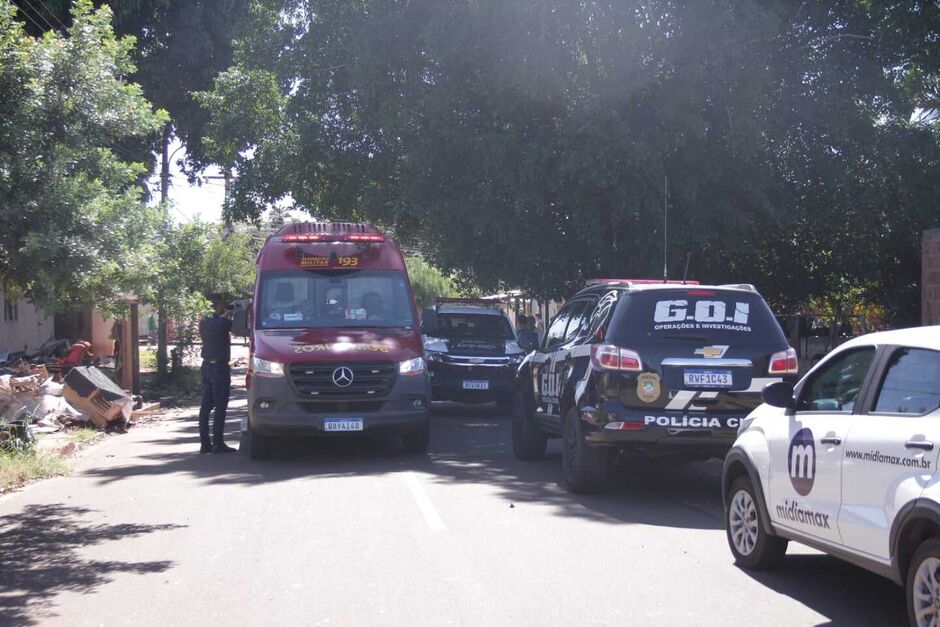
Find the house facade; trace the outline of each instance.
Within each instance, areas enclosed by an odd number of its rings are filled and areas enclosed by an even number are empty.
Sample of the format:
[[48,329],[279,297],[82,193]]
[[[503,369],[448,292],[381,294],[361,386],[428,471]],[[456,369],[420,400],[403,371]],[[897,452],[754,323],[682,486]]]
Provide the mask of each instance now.
[[15,352],[25,350],[29,352],[37,349],[47,340],[54,336],[54,321],[52,317],[45,314],[25,298],[12,298],[0,287],[0,304],[3,310],[3,317],[0,323],[0,354],[6,351]]

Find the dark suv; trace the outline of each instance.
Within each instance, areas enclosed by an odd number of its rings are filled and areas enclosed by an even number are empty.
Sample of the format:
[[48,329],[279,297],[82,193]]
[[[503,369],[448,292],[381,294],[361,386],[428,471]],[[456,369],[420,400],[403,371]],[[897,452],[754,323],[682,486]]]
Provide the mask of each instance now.
[[514,375],[525,354],[518,344],[516,334],[507,316],[498,308],[480,299],[442,299],[435,307],[424,310],[422,317],[422,330],[433,399],[475,403],[493,401],[506,410],[512,407]]
[[614,451],[630,456],[695,460],[724,456],[735,439],[740,422],[761,403],[760,392],[764,385],[797,374],[797,360],[770,308],[751,285],[704,286],[689,282],[598,280],[568,301],[549,325],[541,346],[521,364],[514,397],[513,448],[517,458],[528,460],[543,457],[548,437],[563,437],[563,480],[570,491],[588,491],[602,486]]

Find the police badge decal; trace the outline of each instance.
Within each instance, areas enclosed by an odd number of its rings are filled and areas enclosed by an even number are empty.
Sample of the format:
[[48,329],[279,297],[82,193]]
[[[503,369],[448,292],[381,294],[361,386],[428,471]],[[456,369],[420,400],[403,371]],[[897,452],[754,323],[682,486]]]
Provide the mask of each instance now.
[[661,393],[660,382],[660,376],[655,373],[643,373],[637,376],[637,395],[642,402],[651,403],[659,398]]

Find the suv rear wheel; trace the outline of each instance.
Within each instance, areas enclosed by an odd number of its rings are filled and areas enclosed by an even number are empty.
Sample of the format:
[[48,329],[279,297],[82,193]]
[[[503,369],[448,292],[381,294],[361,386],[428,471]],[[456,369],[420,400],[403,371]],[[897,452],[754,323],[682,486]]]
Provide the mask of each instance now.
[[576,407],[572,407],[566,414],[564,427],[562,461],[562,475],[564,484],[568,491],[576,493],[583,493],[596,491],[603,488],[608,476],[610,461],[610,450],[606,448],[588,446],[585,440],[580,416]]
[[759,508],[763,507],[756,494],[750,478],[744,476],[733,480],[726,499],[726,531],[727,539],[737,565],[748,569],[761,570],[771,569],[779,565],[785,554],[788,542],[782,538],[768,535],[761,523],[761,517]]
[[940,617],[940,539],[930,538],[919,545],[911,560],[905,581],[905,587],[910,625],[919,627],[938,624]]
[[512,434],[513,453],[517,459],[528,461],[541,459],[545,454],[547,443],[547,436],[534,424],[529,409],[529,405],[521,391],[516,391],[513,397]]

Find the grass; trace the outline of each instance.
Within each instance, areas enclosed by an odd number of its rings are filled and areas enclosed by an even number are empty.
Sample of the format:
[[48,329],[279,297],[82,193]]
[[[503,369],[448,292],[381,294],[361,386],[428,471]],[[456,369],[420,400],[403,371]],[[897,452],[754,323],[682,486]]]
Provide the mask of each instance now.
[[155,373],[142,373],[141,378],[142,387],[145,399],[150,400],[156,400],[162,397],[171,397],[175,400],[170,404],[178,404],[199,395],[201,390],[200,368],[186,366],[182,368],[177,372],[162,378]]
[[0,494],[36,480],[68,474],[70,469],[65,459],[58,455],[50,452],[38,451],[34,448],[10,451],[0,451]]
[[90,427],[81,427],[68,432],[68,434],[72,442],[74,442],[79,449],[83,448],[99,439],[102,435],[102,432]]
[[151,372],[156,370],[157,366],[156,353],[156,348],[152,349],[148,347],[141,347],[139,354],[139,363],[141,371],[146,371]]

